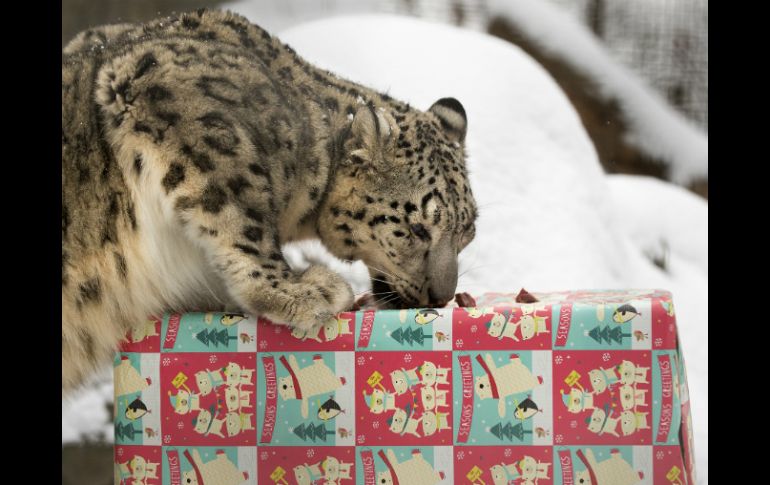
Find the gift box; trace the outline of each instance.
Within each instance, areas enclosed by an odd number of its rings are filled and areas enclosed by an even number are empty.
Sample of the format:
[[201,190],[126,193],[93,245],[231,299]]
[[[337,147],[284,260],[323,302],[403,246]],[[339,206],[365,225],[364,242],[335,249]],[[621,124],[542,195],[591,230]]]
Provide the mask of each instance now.
[[341,313],[311,331],[301,331],[243,314],[209,313],[173,314],[150,318],[130,332],[115,359],[115,480],[117,484],[171,485],[306,484],[360,484],[429,485],[438,483],[572,485],[695,484],[695,471],[685,366],[678,341],[671,293],[659,290],[627,290],[520,294],[488,293],[477,298],[472,307],[375,310]]

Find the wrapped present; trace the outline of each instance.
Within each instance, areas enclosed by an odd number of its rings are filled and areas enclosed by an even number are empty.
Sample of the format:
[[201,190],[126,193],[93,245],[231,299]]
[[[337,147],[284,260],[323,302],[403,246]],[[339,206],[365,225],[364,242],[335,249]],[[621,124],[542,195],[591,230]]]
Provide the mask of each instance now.
[[365,310],[339,314],[310,331],[302,331],[243,314],[195,313],[151,317],[127,336],[115,361],[115,480],[117,484],[171,485],[306,484],[367,484],[422,485],[438,483],[572,485],[695,484],[695,473],[686,374],[677,336],[671,293],[658,290],[627,290],[519,294],[489,293],[459,302],[474,306],[393,310]]

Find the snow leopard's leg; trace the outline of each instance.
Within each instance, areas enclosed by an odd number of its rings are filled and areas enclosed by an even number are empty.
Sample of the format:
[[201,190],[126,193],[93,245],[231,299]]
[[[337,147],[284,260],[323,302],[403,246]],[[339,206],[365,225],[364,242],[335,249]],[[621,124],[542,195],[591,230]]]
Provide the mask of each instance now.
[[204,249],[211,265],[225,283],[229,295],[245,311],[305,329],[319,325],[352,304],[352,290],[341,276],[322,266],[313,266],[301,273],[293,272],[281,253],[278,229],[279,209],[276,205],[274,179],[283,173],[282,165],[263,151],[252,139],[252,130],[240,120],[258,115],[241,106],[243,74],[224,72],[213,78],[209,70],[197,76],[188,71],[178,73],[164,61],[165,52],[145,53],[136,63],[140,76],[132,71],[127,73],[128,80],[122,80],[123,73],[104,74],[100,80],[99,98],[112,122],[111,138],[122,160],[132,159],[131,151],[139,154],[136,170],[142,172],[138,192],[156,193],[168,221],[182,226],[187,237]]

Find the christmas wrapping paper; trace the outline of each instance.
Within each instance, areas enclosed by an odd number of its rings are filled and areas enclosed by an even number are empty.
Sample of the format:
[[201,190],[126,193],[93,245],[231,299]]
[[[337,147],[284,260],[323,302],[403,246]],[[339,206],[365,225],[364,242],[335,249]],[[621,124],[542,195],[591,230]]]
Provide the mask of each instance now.
[[237,485],[242,484],[363,485],[502,484],[573,485],[695,484],[691,421],[684,363],[678,341],[671,293],[659,290],[536,292],[537,303],[516,303],[514,294],[488,293],[476,299],[476,307],[342,312],[308,333],[243,314],[195,313],[151,317],[127,336],[115,361],[115,483],[123,485]]

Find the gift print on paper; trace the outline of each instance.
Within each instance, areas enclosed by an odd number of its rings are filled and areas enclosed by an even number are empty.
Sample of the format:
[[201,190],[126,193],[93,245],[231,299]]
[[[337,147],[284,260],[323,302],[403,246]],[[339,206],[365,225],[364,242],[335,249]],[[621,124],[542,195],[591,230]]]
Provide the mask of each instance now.
[[131,485],[135,484],[156,485],[161,485],[161,446],[143,446],[121,445],[116,445],[114,451],[114,483],[117,485]]
[[321,351],[350,351],[354,350],[355,313],[341,313],[332,317],[322,324],[309,330],[305,330],[298,328],[292,328],[282,325],[277,325],[265,319],[260,318],[257,324],[257,343],[259,352]]
[[652,312],[650,299],[628,299],[629,295],[625,294],[621,298],[596,294],[592,296],[582,296],[574,301],[564,301],[552,306],[552,315],[556,327],[553,333],[553,348],[569,350],[574,349],[652,349],[650,336],[652,332],[651,324]]
[[524,485],[549,485],[553,483],[553,467],[552,448],[548,446],[471,446],[469,447],[455,447],[454,452],[454,472],[457,483],[495,485],[519,484]]
[[409,445],[432,444],[437,445],[452,444],[452,399],[451,352],[356,352],[357,445],[393,445],[404,444]]
[[357,447],[356,468],[357,483],[365,484],[374,483],[378,485],[426,485],[449,484],[454,483],[452,469],[452,446],[423,447],[415,448],[404,446],[395,446],[382,448]]
[[557,404],[554,414],[554,431],[556,438],[568,443],[605,444],[652,444],[653,399],[651,383],[651,351],[579,351],[574,352],[554,352],[554,399]]
[[522,304],[514,303],[509,306],[485,307],[476,307],[455,309],[453,328],[455,340],[454,344],[455,350],[469,350],[473,349],[486,350],[539,350],[551,348],[551,339],[552,318],[550,306],[541,303],[529,304]]
[[119,353],[113,361],[114,369],[114,391],[115,395],[114,408],[114,417],[115,442],[122,444],[137,444],[160,445],[160,439],[156,432],[160,429],[160,418],[159,353]]
[[256,354],[234,353],[198,353],[161,354],[161,380],[163,400],[162,434],[164,444],[191,445],[253,445],[256,441],[255,420]]
[[256,342],[255,319],[244,314],[232,313],[186,313],[182,314],[172,314],[164,316],[164,322],[161,343],[161,352],[256,352],[257,348]]
[[337,446],[354,445],[352,432],[339,434],[338,428],[352,430],[354,425],[353,380],[353,352],[331,352],[323,353],[297,352],[289,354],[259,354],[261,369],[258,387],[258,407],[259,443],[283,446],[291,445],[304,446],[312,445]]
[[602,446],[578,447],[555,447],[554,451],[557,456],[555,460],[554,485],[571,485],[575,484],[590,485],[652,485],[652,446],[622,446],[618,447]]
[[418,309],[384,310],[377,311],[369,310],[356,313],[356,349],[363,351],[397,351],[402,352],[440,350],[452,350],[451,340],[453,312],[452,308],[440,309]]
[[163,447],[163,484],[198,485],[240,485],[254,482],[256,474],[256,447],[177,447]]
[[120,351],[125,352],[150,353],[160,351],[160,331],[162,323],[162,317],[149,316],[146,320],[132,327],[124,339],[120,344]]
[[316,484],[331,485],[355,485],[356,470],[355,465],[355,447],[273,447],[260,448],[257,483],[295,485],[312,485]]
[[454,367],[455,444],[479,445],[530,444],[550,444],[551,414],[551,394],[550,389],[551,351],[521,351],[517,353],[490,351],[475,353],[455,353]]

